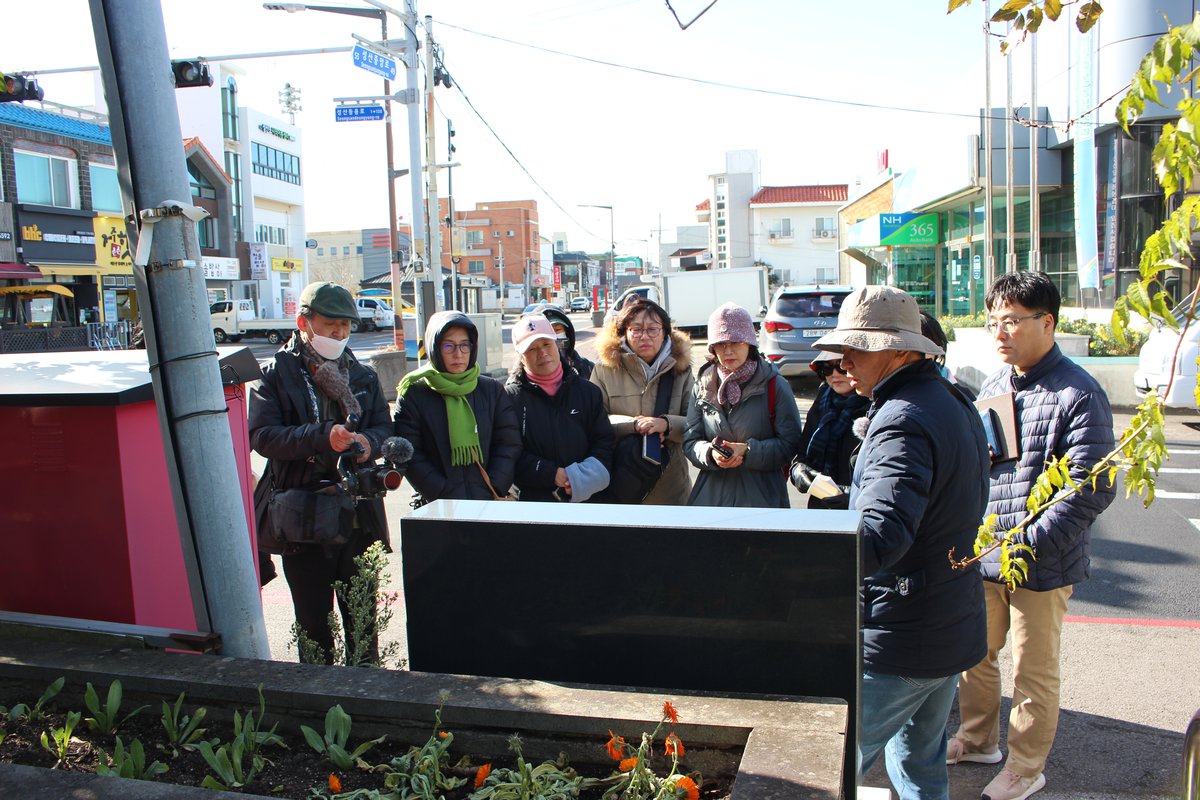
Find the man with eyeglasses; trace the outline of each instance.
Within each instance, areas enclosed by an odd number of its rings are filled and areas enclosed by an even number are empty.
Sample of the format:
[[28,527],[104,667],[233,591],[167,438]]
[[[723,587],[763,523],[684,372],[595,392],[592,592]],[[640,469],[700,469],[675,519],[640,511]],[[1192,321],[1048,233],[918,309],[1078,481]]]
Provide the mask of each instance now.
[[[1046,509],[1025,528],[1020,540],[1034,549],[1027,578],[1016,590],[1009,590],[999,575],[999,551],[993,551],[982,562],[988,623],[988,652],[985,659],[962,675],[959,692],[962,726],[948,744],[947,763],[999,763],[1003,758],[999,749],[1001,682],[997,658],[1011,629],[1014,687],[1008,734],[1008,758],[1004,767],[982,792],[984,800],[1023,800],[1046,786],[1043,770],[1056,733],[1059,709],[1061,627],[1073,585],[1089,577],[1090,527],[1115,496],[1114,487],[1102,476],[1094,491],[1089,487]],[[1013,528],[1027,516],[1026,498],[1048,459],[1068,456],[1076,481],[1114,448],[1112,412],[1103,389],[1084,370],[1063,356],[1054,339],[1060,308],[1059,289],[1042,273],[1018,271],[998,278],[986,294],[987,325],[1005,367],[985,380],[979,395],[981,399],[1012,393],[1019,434],[1019,458],[991,465],[987,514],[998,514],[1000,531]]]

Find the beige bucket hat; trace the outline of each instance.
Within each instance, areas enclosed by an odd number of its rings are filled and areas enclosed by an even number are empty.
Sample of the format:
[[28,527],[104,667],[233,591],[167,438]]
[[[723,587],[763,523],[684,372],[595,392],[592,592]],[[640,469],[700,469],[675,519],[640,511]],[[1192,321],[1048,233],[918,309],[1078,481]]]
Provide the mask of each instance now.
[[914,298],[904,291],[888,286],[868,286],[848,294],[841,306],[836,329],[817,340],[813,346],[818,349],[840,353],[846,347],[862,351],[908,350],[928,355],[943,355],[943,349],[921,334],[920,311]]

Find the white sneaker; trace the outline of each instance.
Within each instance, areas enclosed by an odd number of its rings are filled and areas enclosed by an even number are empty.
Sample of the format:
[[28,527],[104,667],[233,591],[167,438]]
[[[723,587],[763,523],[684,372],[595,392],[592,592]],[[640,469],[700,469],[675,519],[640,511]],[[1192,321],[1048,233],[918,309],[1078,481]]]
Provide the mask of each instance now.
[[988,752],[970,750],[967,742],[956,736],[948,740],[947,747],[946,765],[953,765],[963,762],[969,762],[987,764],[999,763],[1002,759],[1002,755],[999,749]]
[[981,800],[1024,800],[1043,788],[1046,783],[1044,775],[1040,773],[1036,776],[1031,778],[1018,775],[1005,767],[982,791]]

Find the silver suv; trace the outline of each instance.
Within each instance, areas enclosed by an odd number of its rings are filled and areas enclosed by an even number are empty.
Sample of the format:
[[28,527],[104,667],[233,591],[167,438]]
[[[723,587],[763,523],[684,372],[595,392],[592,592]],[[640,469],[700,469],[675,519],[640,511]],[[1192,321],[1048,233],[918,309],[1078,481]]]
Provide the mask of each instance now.
[[786,376],[811,375],[808,365],[819,352],[813,348],[813,342],[836,327],[838,314],[844,298],[854,290],[851,286],[823,286],[816,285],[786,287],[776,291],[759,333],[759,350]]

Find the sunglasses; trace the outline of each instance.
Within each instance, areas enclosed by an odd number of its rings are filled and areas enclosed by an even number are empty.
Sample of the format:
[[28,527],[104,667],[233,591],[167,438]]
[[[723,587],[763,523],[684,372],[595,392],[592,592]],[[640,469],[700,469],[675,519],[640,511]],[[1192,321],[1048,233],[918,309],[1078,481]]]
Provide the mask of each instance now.
[[848,373],[840,366],[840,362],[828,361],[822,361],[811,365],[811,367],[818,376],[822,378],[827,378],[835,372],[844,375]]

